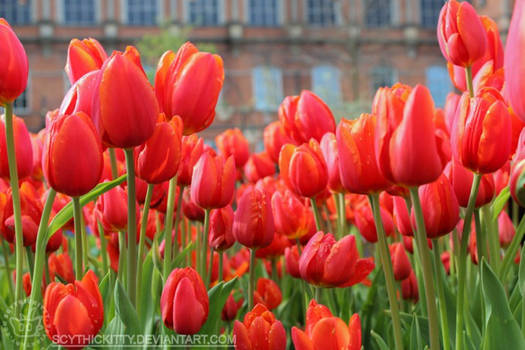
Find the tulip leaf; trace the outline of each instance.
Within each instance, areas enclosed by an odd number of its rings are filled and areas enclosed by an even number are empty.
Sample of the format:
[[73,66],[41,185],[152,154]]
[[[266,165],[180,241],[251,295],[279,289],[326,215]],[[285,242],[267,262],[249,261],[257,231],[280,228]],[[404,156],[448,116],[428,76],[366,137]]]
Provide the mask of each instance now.
[[486,261],[483,258],[481,268],[481,279],[485,305],[486,322],[482,348],[487,350],[498,349],[525,349],[525,340],[521,332],[519,325],[512,315],[504,288]]
[[199,333],[202,334],[217,334],[222,311],[228,297],[235,286],[237,282],[237,277],[227,282],[221,282],[216,285],[208,291],[209,301],[210,301],[208,318],[206,322],[201,329]]
[[176,268],[177,267],[183,267],[185,264],[185,260],[186,258],[191,252],[194,248],[194,243],[190,242],[182,251],[177,254],[173,260],[172,265],[172,269]]
[[417,350],[422,349],[421,338],[420,333],[421,335],[421,330],[420,330],[418,318],[416,314],[414,314],[412,321],[410,332],[410,349],[413,350]]
[[154,268],[153,260],[152,256],[154,252],[150,251],[146,257],[143,264],[141,288],[139,292],[138,309],[138,314],[142,324],[143,334],[151,334],[155,320],[155,312],[159,303],[159,298],[160,294],[159,290],[162,278],[158,270]]
[[506,187],[502,189],[498,196],[494,199],[491,205],[492,219],[493,222],[496,221],[499,215],[508,201],[510,197],[510,190],[508,186],[506,186]]
[[371,333],[372,336],[378,345],[379,349],[382,350],[389,350],[390,348],[385,342],[381,336],[377,333],[372,330]]
[[[99,196],[124,182],[126,179],[126,174],[125,174],[111,181],[98,184],[95,188],[86,194],[80,197],[80,201],[81,207],[92,201],[96,200]],[[70,202],[65,206],[55,215],[50,224],[48,228],[48,237],[50,238],[53,234],[70,220],[73,216],[73,207],[72,202]]]
[[140,325],[137,313],[135,309],[131,303],[129,298],[127,294],[119,281],[117,281],[115,287],[114,295],[116,312],[122,322],[126,328],[126,334],[139,334],[140,330]]
[[518,277],[519,290],[523,298],[524,297],[525,299],[525,245],[524,245],[521,252],[519,270],[519,279]]
[[108,271],[108,272],[102,279],[99,285],[99,289],[103,300],[104,308],[104,317],[106,322],[114,318],[114,314],[113,293],[112,276],[111,278],[112,271]]

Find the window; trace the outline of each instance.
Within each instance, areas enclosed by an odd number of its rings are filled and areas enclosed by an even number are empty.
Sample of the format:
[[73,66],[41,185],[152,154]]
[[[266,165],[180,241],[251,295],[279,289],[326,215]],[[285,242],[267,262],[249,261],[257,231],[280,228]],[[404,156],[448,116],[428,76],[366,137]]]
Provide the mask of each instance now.
[[282,73],[279,68],[273,67],[260,66],[253,69],[252,81],[253,85],[254,98],[255,110],[270,112],[271,111],[276,111],[283,98],[282,77]]
[[376,28],[387,27],[391,25],[391,20],[392,4],[390,0],[366,0],[366,23],[367,27],[372,28]]
[[331,107],[340,107],[342,100],[342,95],[340,79],[340,72],[338,68],[327,65],[323,65],[312,68],[312,90]]
[[20,25],[29,24],[31,21],[31,1],[29,0],[24,1],[16,0],[0,0],[0,17],[5,19],[12,25]]
[[131,25],[146,26],[152,26],[157,24],[158,10],[158,0],[127,0],[127,24]]
[[92,25],[96,23],[96,17],[95,0],[63,0],[63,23],[69,25],[76,25],[83,26]]
[[269,27],[277,26],[279,21],[279,10],[278,8],[279,4],[279,0],[249,0],[249,22],[252,26]]
[[309,24],[317,26],[332,26],[336,24],[336,19],[335,2],[332,0],[307,0],[307,19]]
[[198,26],[216,26],[220,23],[219,12],[219,0],[189,0],[188,17],[188,21],[192,24]]
[[445,104],[446,98],[448,94],[452,89],[447,68],[442,66],[431,66],[426,69],[426,85],[428,86],[434,100],[436,107],[443,107]]
[[15,114],[20,116],[29,114],[31,112],[30,103],[31,80],[31,73],[29,73],[26,88],[24,92],[14,101],[13,106],[13,111]]
[[436,29],[438,20],[440,11],[446,0],[420,0],[421,22],[422,27],[432,29]]
[[378,66],[373,69],[371,73],[372,83],[372,93],[374,93],[378,88],[388,86],[392,86],[396,80],[395,73],[394,69],[389,66]]

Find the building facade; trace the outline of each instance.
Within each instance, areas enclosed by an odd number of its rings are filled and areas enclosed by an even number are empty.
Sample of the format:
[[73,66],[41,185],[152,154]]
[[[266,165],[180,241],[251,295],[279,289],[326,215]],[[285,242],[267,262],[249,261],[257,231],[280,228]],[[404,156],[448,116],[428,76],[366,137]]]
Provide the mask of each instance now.
[[[444,0],[0,0],[0,15],[11,23],[24,44],[29,58],[30,72],[27,90],[15,103],[15,113],[25,118],[30,128],[35,131],[43,127],[45,112],[59,106],[69,84],[63,70],[66,60],[67,46],[71,38],[95,37],[102,43],[108,52],[134,43],[144,35],[159,32],[161,23],[176,33],[190,28],[189,39],[196,43],[212,43],[224,60],[226,76],[223,90],[217,108],[216,121],[202,135],[211,143],[216,134],[229,127],[240,127],[254,144],[256,150],[262,148],[261,133],[264,126],[276,119],[277,108],[284,96],[298,94],[303,89],[313,90],[328,103],[337,118],[353,118],[369,108],[371,98],[378,87],[399,81],[409,84],[424,83],[429,87],[438,106],[442,106],[446,96],[453,88],[436,40],[436,22]],[[502,34],[507,32],[513,4],[513,0],[478,0],[473,2],[480,13],[490,15],[497,23]]]

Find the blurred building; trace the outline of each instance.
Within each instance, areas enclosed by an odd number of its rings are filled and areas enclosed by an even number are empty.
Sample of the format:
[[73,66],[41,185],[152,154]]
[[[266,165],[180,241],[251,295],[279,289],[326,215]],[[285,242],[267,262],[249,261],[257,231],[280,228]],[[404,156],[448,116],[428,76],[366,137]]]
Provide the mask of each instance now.
[[[66,59],[67,46],[71,38],[96,37],[109,52],[135,42],[145,34],[158,32],[160,24],[168,23],[170,30],[176,32],[192,27],[189,37],[193,42],[212,42],[225,61],[226,79],[217,109],[216,122],[204,133],[210,142],[215,134],[229,127],[240,127],[259,149],[262,128],[276,118],[277,108],[284,96],[297,94],[303,89],[311,89],[329,104],[337,117],[356,117],[360,111],[367,110],[374,92],[379,87],[399,81],[409,84],[427,83],[438,106],[442,106],[448,92],[452,89],[446,68],[437,43],[435,31],[438,15],[444,0],[0,0],[0,17],[5,17],[13,26],[24,44],[29,57],[30,73],[27,91],[16,102],[16,113],[26,118],[31,129],[36,130],[43,127],[45,112],[58,107],[70,84],[63,71]],[[508,29],[513,0],[478,0],[473,2],[480,13],[489,15],[497,22],[502,33]]]

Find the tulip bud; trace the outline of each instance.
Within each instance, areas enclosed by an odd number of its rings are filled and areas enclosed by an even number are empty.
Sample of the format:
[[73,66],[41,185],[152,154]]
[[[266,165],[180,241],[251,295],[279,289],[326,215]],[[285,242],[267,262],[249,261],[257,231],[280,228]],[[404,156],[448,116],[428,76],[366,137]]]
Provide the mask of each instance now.
[[227,158],[230,156],[233,156],[235,161],[236,167],[241,168],[246,164],[250,155],[249,143],[245,137],[239,129],[235,128],[236,129],[229,129],[218,135],[215,139],[216,144],[220,154]]
[[401,284],[401,292],[403,299],[408,300],[413,300],[414,303],[417,303],[419,297],[417,280],[414,271],[412,270],[409,277],[402,281]]
[[[67,92],[63,99],[59,109],[59,114],[74,114],[77,112],[84,112],[90,117],[93,115],[92,110],[92,104],[97,88],[99,70],[93,71],[86,74],[74,83]],[[99,128],[98,122],[94,121],[95,127]]]
[[279,121],[276,121],[271,123],[264,129],[263,134],[264,147],[266,151],[274,163],[278,163],[279,159],[279,154],[282,146],[289,143],[293,143],[293,140],[286,134],[282,125]]
[[[357,210],[357,214],[355,218],[355,224],[361,234],[367,241],[372,243],[376,243],[378,239],[377,232],[374,219],[372,210],[369,203],[365,203],[361,208]],[[392,216],[388,211],[382,207],[380,207],[381,218],[385,233],[388,237],[394,234],[394,227],[393,223]]]
[[221,315],[221,319],[224,321],[231,321],[235,319],[237,315],[239,309],[241,308],[244,301],[242,297],[237,301],[236,302],[233,296],[233,292],[231,292],[227,299],[222,311]]
[[164,286],[161,297],[160,304],[163,322],[169,328],[180,334],[184,334],[189,335],[197,333],[205,322],[208,316],[209,306],[209,301],[207,292],[203,282],[199,274],[190,266],[185,268],[177,268],[172,271],[168,277]]
[[231,247],[235,243],[235,239],[233,235],[233,228],[234,212],[230,205],[225,206],[227,207],[211,210],[210,219],[209,246],[216,251],[223,251]]
[[274,174],[276,169],[275,170],[275,165],[266,152],[259,153],[255,153],[250,156],[247,162],[244,167],[244,173],[249,182],[255,183],[259,180],[266,177]]
[[52,253],[49,255],[48,262],[49,270],[60,277],[63,280],[69,283],[74,283],[75,279],[72,261],[68,253],[66,252],[59,254]]
[[[273,236],[273,239],[270,245],[262,248],[258,248],[256,251],[256,258],[267,259],[277,258],[283,255],[285,248],[291,245],[290,240],[285,236],[276,232]],[[270,272],[271,274],[271,269]]]
[[205,215],[204,210],[194,202],[192,201],[191,197],[190,188],[185,188],[183,195],[182,209],[185,216],[191,221],[196,221],[203,222]]
[[73,84],[89,72],[100,69],[107,58],[107,54],[101,44],[95,39],[91,38],[80,40],[75,38],[70,41],[68,49],[67,60],[65,70],[71,84]]
[[273,194],[271,203],[275,226],[276,231],[286,236],[291,239],[295,239],[303,237],[303,236],[315,233],[315,224],[312,212],[309,206],[305,204],[290,191],[288,190],[282,192],[277,191]]
[[233,329],[233,335],[236,339],[235,350],[262,348],[276,350],[284,350],[286,347],[286,332],[281,322],[275,319],[273,313],[266,308],[263,304],[257,304],[254,308],[245,315],[243,322],[235,321]]
[[341,193],[345,191],[341,182],[340,171],[340,158],[335,133],[326,133],[322,138],[320,145],[321,149],[323,155],[327,165],[328,177],[328,187],[332,192]]
[[177,174],[177,182],[179,186],[189,186],[191,183],[193,170],[197,162],[200,158],[203,152],[203,139],[198,137],[198,136],[194,134],[189,136],[183,136],[182,139],[181,158],[179,168]]
[[0,57],[2,57],[2,63],[0,66],[0,105],[13,102],[18,97],[26,90],[28,75],[28,60],[23,46],[13,30],[5,19],[0,18],[0,49]]
[[[14,116],[13,121],[13,131],[16,161],[18,176],[20,180],[28,176],[30,176],[33,170],[33,147],[30,135],[23,119],[18,117]],[[7,151],[5,122],[5,116],[2,116],[2,120],[0,123],[0,176],[9,179],[9,168]]]
[[300,259],[298,247],[295,244],[294,246],[288,247],[286,248],[284,253],[285,257],[286,267],[286,272],[295,278],[301,278],[299,267],[299,259]]
[[[452,159],[445,169],[444,173],[448,178],[452,185],[459,204],[462,207],[466,208],[469,200],[474,174],[473,173],[461,165],[456,159]],[[492,174],[487,174],[482,176],[476,200],[475,207],[478,208],[492,201],[495,194],[495,186]]]
[[390,254],[391,256],[394,275],[395,280],[400,281],[408,278],[412,270],[412,268],[404,247],[402,243],[397,242],[390,245]]
[[516,231],[512,222],[509,216],[505,210],[502,210],[498,218],[498,229],[499,235],[500,245],[505,248],[509,246],[513,239],[515,235]]
[[273,280],[265,278],[259,278],[257,282],[256,290],[254,292],[254,303],[258,304],[262,304],[268,308],[268,310],[272,310],[278,307],[282,300],[282,295],[281,291],[279,287]]
[[[126,231],[128,223],[128,214],[127,193],[123,187],[118,186],[101,195],[96,202],[95,215],[102,224],[105,231],[110,232]],[[138,205],[136,205],[137,211],[139,210]]]

